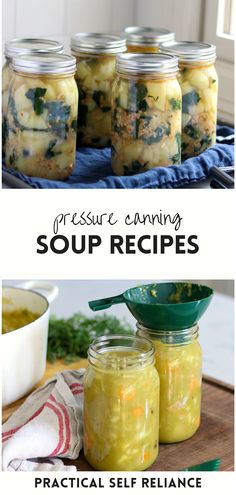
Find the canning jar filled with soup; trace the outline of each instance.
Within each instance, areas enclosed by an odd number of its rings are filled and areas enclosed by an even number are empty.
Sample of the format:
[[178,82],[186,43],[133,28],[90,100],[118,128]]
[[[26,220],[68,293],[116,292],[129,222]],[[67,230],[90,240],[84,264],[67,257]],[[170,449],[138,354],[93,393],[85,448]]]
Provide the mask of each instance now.
[[6,159],[6,166],[27,175],[56,180],[65,179],[71,174],[75,161],[78,100],[78,91],[74,77],[76,66],[75,58],[69,55],[59,54],[35,54],[30,55],[21,55],[13,59],[12,67],[14,72],[9,89],[7,116]]
[[218,89],[218,78],[214,63],[216,59],[216,50],[215,46],[207,43],[189,42],[170,42],[162,44],[161,52],[176,55],[179,59],[179,80],[182,92],[182,159],[186,159],[198,155],[205,150],[215,144],[216,140],[217,109]]
[[177,79],[178,61],[176,57],[159,54],[138,54],[127,53],[117,56],[116,77],[113,87],[112,108],[112,167],[115,175],[131,175],[149,170],[154,167],[177,164],[181,163],[181,89]]
[[202,354],[200,345],[198,339],[198,326],[177,331],[153,330],[137,324],[137,334],[150,339],[155,347],[156,365],[160,380],[160,422],[159,439],[161,443],[171,443],[180,442],[193,436],[199,427],[200,423],[201,407]]
[[6,118],[8,99],[9,86],[12,74],[11,64],[14,57],[23,54],[50,53],[63,53],[63,45],[56,41],[44,39],[37,39],[27,38],[25,39],[14,39],[7,42],[6,41],[4,54],[5,56],[5,63],[2,69],[2,137],[3,137],[2,141],[3,153],[5,146],[5,140],[7,131]]
[[89,364],[84,377],[84,451],[86,459],[95,469],[109,471],[128,471],[145,470],[154,462],[158,454],[159,418],[159,377],[154,365],[154,347],[150,341],[142,337],[118,335],[99,337],[90,345],[88,353]]
[[160,44],[169,41],[173,41],[175,38],[175,33],[170,31],[166,29],[158,28],[144,27],[132,26],[124,28],[123,33],[126,38],[127,48],[127,52],[135,52],[142,53],[146,52],[151,53],[157,53],[159,50]]
[[110,146],[111,136],[111,95],[112,85],[115,75],[115,69],[116,55],[126,50],[126,40],[120,37],[112,34],[86,33],[78,33],[71,38],[71,49],[73,54],[76,58],[77,63],[76,80],[79,92],[79,101],[77,146],[102,147]]

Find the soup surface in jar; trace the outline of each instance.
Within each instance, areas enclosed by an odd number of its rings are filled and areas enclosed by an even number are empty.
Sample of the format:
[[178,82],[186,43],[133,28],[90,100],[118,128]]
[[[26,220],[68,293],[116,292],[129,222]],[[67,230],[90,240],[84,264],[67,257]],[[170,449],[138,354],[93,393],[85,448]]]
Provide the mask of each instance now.
[[131,175],[142,172],[158,166],[166,166],[181,163],[181,91],[180,86],[176,78],[172,78],[164,80],[149,80],[145,79],[132,81],[120,76],[114,84],[113,90],[112,133],[112,167],[115,174],[120,175]]
[[77,145],[81,146],[104,147],[110,145],[111,137],[111,89],[115,74],[115,65],[116,57],[111,55],[98,55],[76,56],[77,60],[77,68],[76,79],[79,91],[78,129]]
[[128,45],[127,43],[127,51],[130,53],[156,53],[160,50],[159,46],[141,45]]
[[198,155],[206,149],[215,144],[216,140],[217,107],[218,85],[218,78],[214,64],[202,67],[189,67],[185,66],[180,72],[179,79],[182,91],[182,158],[185,159],[192,156]]
[[154,365],[148,365],[144,367],[136,366],[131,369],[117,369],[117,358],[134,355],[134,351],[107,351],[106,356],[114,358],[114,368],[109,358],[109,369],[104,362],[102,367],[97,368],[89,366],[86,372],[84,380],[84,450],[86,458],[93,467],[99,470],[109,470],[122,471],[143,470],[150,466],[156,458],[158,453],[158,436],[159,424],[158,419],[159,403],[159,379]]
[[23,75],[15,73],[10,89],[9,95],[7,117],[6,162],[8,167],[28,175],[52,179],[63,179],[69,176],[73,169],[75,160],[78,101],[78,90],[73,76],[60,77],[56,76],[41,76]]
[[36,320],[40,315],[40,314],[32,312],[25,308],[21,308],[11,311],[3,311],[2,318],[2,333],[4,334],[20,328]]
[[160,443],[171,443],[183,441],[191,437],[197,430],[200,424],[201,404],[201,396],[202,354],[200,344],[196,341],[190,343],[185,345],[173,347],[157,341],[153,341],[156,351],[156,367],[158,371],[160,382]]

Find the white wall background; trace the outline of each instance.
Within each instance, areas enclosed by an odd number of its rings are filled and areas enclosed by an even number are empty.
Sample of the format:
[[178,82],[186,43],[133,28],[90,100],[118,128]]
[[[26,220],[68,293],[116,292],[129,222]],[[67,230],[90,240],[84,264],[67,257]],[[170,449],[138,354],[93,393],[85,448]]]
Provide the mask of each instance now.
[[145,25],[156,26],[171,29],[176,33],[176,39],[189,40],[198,40],[201,38],[202,22],[202,10],[203,0],[134,0],[135,8],[135,20],[138,24]]
[[201,22],[202,0],[3,0],[3,41],[15,37],[48,36],[60,39],[66,39],[72,34],[79,31],[102,31],[119,30],[126,25],[135,24],[165,27],[175,30],[177,37],[191,40],[198,39],[201,33]]
[[69,37],[73,34],[80,31],[103,31],[120,30],[124,25],[132,23],[134,18],[134,0],[3,0],[3,41],[16,37],[49,37],[65,41],[67,47]]

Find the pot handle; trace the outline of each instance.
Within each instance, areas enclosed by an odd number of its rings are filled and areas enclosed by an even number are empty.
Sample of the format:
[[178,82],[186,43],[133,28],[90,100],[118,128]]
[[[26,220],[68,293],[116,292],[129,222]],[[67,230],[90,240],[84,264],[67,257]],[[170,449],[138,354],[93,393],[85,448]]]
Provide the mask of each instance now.
[[57,296],[59,291],[57,286],[49,283],[48,282],[34,281],[26,281],[17,285],[17,287],[30,290],[33,290],[44,296],[48,301],[50,304]]

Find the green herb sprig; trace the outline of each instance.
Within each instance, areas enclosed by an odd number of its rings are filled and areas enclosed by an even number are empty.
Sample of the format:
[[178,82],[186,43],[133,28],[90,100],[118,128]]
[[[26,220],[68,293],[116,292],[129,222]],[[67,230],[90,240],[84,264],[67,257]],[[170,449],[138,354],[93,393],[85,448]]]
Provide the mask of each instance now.
[[93,340],[95,338],[103,335],[122,334],[133,334],[134,332],[131,326],[124,321],[122,321],[113,316],[109,316],[103,315],[90,318],[80,313],[78,313],[67,319],[58,319],[54,316],[50,317],[49,328],[48,341],[47,360],[52,363],[59,359],[63,359],[66,364],[72,363],[80,358],[86,358],[89,345]]

